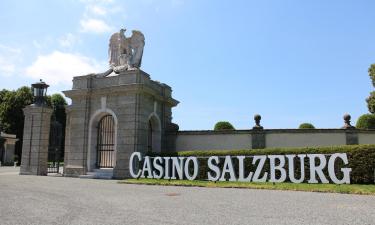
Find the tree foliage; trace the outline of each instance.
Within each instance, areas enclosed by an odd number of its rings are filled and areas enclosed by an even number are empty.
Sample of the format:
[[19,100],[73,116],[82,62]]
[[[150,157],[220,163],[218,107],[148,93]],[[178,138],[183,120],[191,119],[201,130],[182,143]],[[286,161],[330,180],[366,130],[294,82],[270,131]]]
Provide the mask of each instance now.
[[32,104],[33,100],[33,96],[31,90],[31,88],[27,87],[22,87],[14,91],[5,90],[0,91],[0,123],[2,124],[2,128],[6,133],[10,133],[15,134],[19,137],[22,137],[23,131],[23,125],[24,121],[23,108],[28,105]]
[[373,86],[375,87],[375,64],[372,64],[368,70],[369,75],[372,81]]
[[361,129],[375,129],[375,115],[373,114],[365,114],[361,116],[357,119],[356,128]]
[[215,132],[216,131],[223,130],[235,130],[234,126],[229,122],[227,121],[220,121],[216,123],[214,127]]
[[315,129],[315,126],[310,123],[303,123],[299,125],[299,129]]
[[369,97],[366,100],[369,112],[373,113],[374,115],[375,113],[375,91],[374,91],[372,92],[371,92]]
[[[366,100],[369,112],[375,114],[375,91],[372,91],[370,94],[370,95]],[[372,81],[373,86],[375,87],[375,64],[372,64],[368,70],[369,75]]]
[[[33,96],[31,88],[25,86],[13,91],[8,90],[4,89],[0,91],[0,122],[2,130],[7,133],[15,134],[19,140],[16,144],[16,155],[21,156],[23,135],[24,119],[23,109],[28,105],[33,104]],[[63,130],[65,130],[65,119],[66,121],[65,107],[67,104],[63,96],[59,94],[55,94],[47,97],[47,105],[51,106],[54,110],[53,115],[59,123],[60,122],[63,126]]]
[[64,98],[61,94],[54,94],[50,97],[51,105],[51,106],[53,109],[54,110],[53,115],[56,119],[56,120],[62,124],[65,129],[66,117],[66,115],[65,108],[67,104],[66,100]]
[[22,87],[14,91],[11,91],[3,89],[0,93],[0,123],[4,132],[12,134],[16,134],[16,135],[19,140],[16,144],[15,154],[19,156],[21,155],[22,147],[24,119],[23,108],[28,105],[32,104],[33,100],[33,96],[32,93],[31,88],[27,87]]

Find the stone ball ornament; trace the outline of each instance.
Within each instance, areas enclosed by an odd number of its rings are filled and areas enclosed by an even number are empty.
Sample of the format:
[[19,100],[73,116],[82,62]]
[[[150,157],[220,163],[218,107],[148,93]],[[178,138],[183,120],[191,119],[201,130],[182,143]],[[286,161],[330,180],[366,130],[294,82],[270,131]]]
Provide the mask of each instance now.
[[344,121],[344,127],[343,125],[342,129],[354,129],[356,128],[349,123],[351,123],[350,119],[351,121],[351,115],[346,113],[346,115],[345,113],[343,117]]
[[257,114],[255,116],[254,114],[255,126],[254,125],[253,129],[257,129],[259,130],[263,129],[263,126],[260,125],[261,117],[262,119],[261,115]]

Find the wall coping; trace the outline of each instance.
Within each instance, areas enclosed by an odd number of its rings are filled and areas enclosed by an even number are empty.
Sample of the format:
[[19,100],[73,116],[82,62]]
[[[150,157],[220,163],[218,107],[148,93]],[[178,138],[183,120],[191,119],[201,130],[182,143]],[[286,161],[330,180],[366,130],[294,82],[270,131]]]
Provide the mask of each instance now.
[[16,139],[19,140],[17,139],[15,134],[9,134],[2,132],[0,133],[0,137],[1,137],[9,139]]
[[225,131],[203,130],[185,130],[179,131],[178,130],[177,135],[181,134],[182,135],[203,135],[236,134],[249,134],[264,133],[268,134],[277,133],[331,133],[364,133],[375,134],[375,130],[374,129],[370,130],[358,129],[270,129],[256,130],[250,129],[252,130],[231,130]]

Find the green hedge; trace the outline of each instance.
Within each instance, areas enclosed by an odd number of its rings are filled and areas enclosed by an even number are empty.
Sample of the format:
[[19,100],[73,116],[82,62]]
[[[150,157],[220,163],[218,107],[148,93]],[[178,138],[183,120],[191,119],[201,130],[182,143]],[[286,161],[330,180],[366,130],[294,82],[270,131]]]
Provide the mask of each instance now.
[[[319,147],[289,148],[256,149],[246,150],[224,150],[202,151],[187,151],[175,153],[164,153],[159,155],[164,156],[189,156],[204,157],[202,158],[198,158],[199,162],[199,174],[197,179],[203,180],[207,179],[207,157],[212,156],[224,156],[229,155],[234,156],[243,155],[247,156],[256,155],[273,155],[296,154],[320,154],[343,153],[347,153],[349,162],[349,164],[344,167],[352,168],[351,175],[351,183],[358,183],[367,184],[374,183],[375,175],[375,145],[347,145],[343,146]],[[246,158],[245,163],[246,167],[244,172],[255,171],[255,166],[250,162],[252,158]],[[307,158],[305,161],[305,181],[309,179],[309,163]],[[297,160],[295,163],[295,176],[300,177],[300,165]],[[267,172],[269,173],[269,161],[267,160],[262,173]],[[342,179],[342,174],[340,170],[336,169],[337,178]],[[234,168],[238,168],[238,160],[233,159]],[[327,168],[323,171],[327,177],[328,179],[328,170]],[[221,169],[224,161],[222,158],[219,165]],[[287,160],[284,168],[288,168]],[[149,154],[152,156],[156,156],[156,154]],[[343,166],[337,163],[338,167]]]
[[373,114],[365,114],[361,116],[360,116],[357,121],[356,126],[359,129],[375,129],[375,115]]
[[214,127],[215,132],[216,131],[227,130],[235,130],[234,126],[229,122],[227,121],[220,121],[216,123]]
[[299,129],[315,129],[315,126],[310,123],[303,123],[299,125]]

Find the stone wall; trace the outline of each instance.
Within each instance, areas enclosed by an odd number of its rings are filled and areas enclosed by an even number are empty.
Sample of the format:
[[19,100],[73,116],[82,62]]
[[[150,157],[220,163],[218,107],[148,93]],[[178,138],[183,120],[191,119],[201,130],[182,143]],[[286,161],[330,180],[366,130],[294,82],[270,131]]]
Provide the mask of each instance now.
[[255,148],[295,147],[344,145],[349,144],[375,144],[375,130],[341,129],[266,129],[262,130],[247,130],[225,131],[180,131],[175,134],[175,147],[170,147],[169,151],[210,150],[248,149]]

